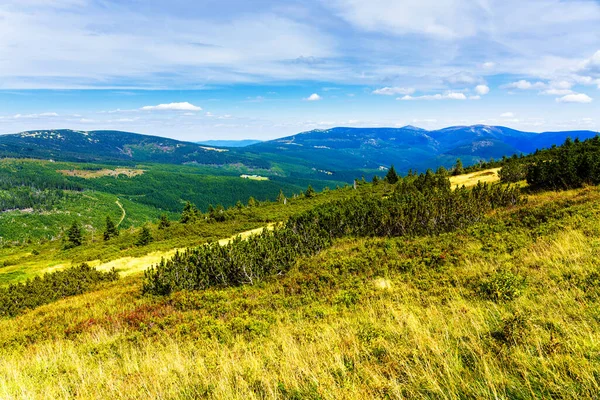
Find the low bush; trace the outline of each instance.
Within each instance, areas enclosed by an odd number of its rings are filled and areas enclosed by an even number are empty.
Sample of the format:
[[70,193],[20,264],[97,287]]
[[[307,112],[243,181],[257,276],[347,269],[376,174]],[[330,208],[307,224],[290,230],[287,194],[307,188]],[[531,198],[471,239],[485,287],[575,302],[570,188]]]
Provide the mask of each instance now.
[[33,309],[42,305],[50,303],[63,298],[84,293],[92,290],[102,283],[117,280],[119,276],[114,269],[109,272],[101,272],[85,264],[64,270],[45,274],[43,277],[36,277],[23,283],[13,284],[0,289],[0,317],[13,317],[29,309]]

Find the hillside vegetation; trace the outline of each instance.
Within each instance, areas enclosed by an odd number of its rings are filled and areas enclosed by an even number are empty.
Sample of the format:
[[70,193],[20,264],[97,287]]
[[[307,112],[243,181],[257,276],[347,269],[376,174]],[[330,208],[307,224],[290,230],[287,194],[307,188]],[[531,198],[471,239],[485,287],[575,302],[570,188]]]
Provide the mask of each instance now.
[[[579,399],[596,398],[600,390],[600,189],[593,185],[596,175],[579,175],[558,191],[545,191],[548,186],[536,182],[555,182],[564,172],[554,167],[529,187],[477,184],[471,189],[452,186],[445,170],[394,178],[318,194],[308,189],[302,198],[233,210],[200,213],[190,205],[183,212],[192,222],[175,222],[167,227],[201,244],[214,233],[231,231],[252,212],[283,224],[246,241],[197,246],[160,263],[145,273],[107,280],[50,304],[30,306],[0,321],[0,397],[13,398],[316,399],[417,398]],[[596,154],[594,141],[575,142],[528,157],[505,160],[502,169],[517,166],[527,179],[539,167],[559,160],[575,167]],[[81,248],[88,255],[105,246],[91,243]],[[147,246],[162,246],[172,242],[160,240]],[[122,233],[115,241],[134,239]],[[158,227],[151,226],[150,233],[158,235]],[[500,170],[500,178],[507,179],[506,171]],[[468,176],[454,177],[468,183]],[[43,278],[52,283],[54,274]]]

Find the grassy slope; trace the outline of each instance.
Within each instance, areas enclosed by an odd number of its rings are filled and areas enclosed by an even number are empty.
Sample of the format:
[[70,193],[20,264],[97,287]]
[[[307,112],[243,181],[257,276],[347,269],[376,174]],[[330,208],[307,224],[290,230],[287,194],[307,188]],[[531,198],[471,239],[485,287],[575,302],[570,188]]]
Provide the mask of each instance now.
[[[266,202],[256,207],[245,207],[241,210],[232,211],[234,219],[219,223],[202,220],[186,225],[173,221],[170,228],[159,230],[156,224],[148,224],[154,240],[150,245],[140,247],[134,246],[140,229],[122,229],[119,237],[106,242],[102,241],[102,230],[96,231],[93,241],[89,230],[84,245],[73,249],[64,250],[60,241],[54,241],[0,249],[0,285],[24,280],[40,274],[83,262],[104,269],[114,267],[119,271],[129,274],[160,261],[161,257],[173,256],[175,249],[199,245],[206,242],[220,240],[250,230],[267,226],[273,222],[286,220],[290,215],[315,207],[322,203],[349,196],[355,194],[352,188],[347,188],[321,193],[310,199],[303,197],[288,199],[286,206],[273,202]],[[118,206],[112,203],[112,221],[119,221],[121,212]],[[131,203],[121,199],[129,217]],[[378,190],[385,190],[384,184]]]
[[[334,399],[393,398],[594,398],[600,390],[600,315],[599,311],[600,193],[596,187],[574,191],[533,195],[527,205],[491,216],[491,220],[464,231],[438,237],[407,239],[346,239],[314,258],[303,260],[287,275],[260,286],[209,290],[198,293],[180,293],[165,299],[140,297],[141,276],[130,276],[99,291],[45,306],[14,319],[0,322],[0,397],[35,398],[316,398]],[[483,283],[496,282],[498,293],[513,293],[514,300],[496,301],[480,294]],[[524,289],[506,276],[525,281]]]

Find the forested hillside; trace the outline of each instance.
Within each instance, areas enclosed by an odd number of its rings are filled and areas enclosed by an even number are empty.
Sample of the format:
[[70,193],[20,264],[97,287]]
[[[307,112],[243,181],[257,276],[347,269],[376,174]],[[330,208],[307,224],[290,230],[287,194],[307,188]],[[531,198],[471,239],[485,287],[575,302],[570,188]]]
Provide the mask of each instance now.
[[[183,204],[176,218],[165,215],[138,229],[118,229],[110,217],[95,238],[75,223],[68,229],[63,248],[55,248],[52,243],[2,248],[0,254],[0,397],[165,398],[357,398],[594,398],[600,390],[599,335],[600,217],[599,138],[584,141],[568,140],[562,145],[524,157],[515,156],[496,162],[502,182],[453,187],[451,182],[468,182],[458,162],[454,169],[399,176],[390,168],[385,177],[319,193],[310,186],[294,198],[281,193],[271,202],[248,201],[229,208],[211,207],[204,211],[190,203]],[[254,236],[231,238],[236,232],[262,227],[269,228]],[[495,168],[469,174],[471,180],[497,173]],[[72,181],[56,176],[56,186]],[[149,251],[157,252],[150,263]]]
[[[76,219],[90,230],[101,230],[107,214],[118,221],[123,217],[121,228],[138,227],[157,218],[163,213],[174,219],[181,211],[186,201],[190,201],[205,212],[212,206],[233,207],[239,200],[246,204],[251,197],[258,201],[275,200],[281,189],[288,198],[301,193],[311,184],[318,191],[328,186],[332,188],[353,182],[311,179],[287,176],[284,172],[257,171],[241,167],[220,168],[158,164],[142,164],[121,168],[112,165],[52,162],[46,161],[6,159],[0,161],[0,235],[5,243],[56,239]],[[264,174],[267,180],[242,179],[240,175],[258,172]]]

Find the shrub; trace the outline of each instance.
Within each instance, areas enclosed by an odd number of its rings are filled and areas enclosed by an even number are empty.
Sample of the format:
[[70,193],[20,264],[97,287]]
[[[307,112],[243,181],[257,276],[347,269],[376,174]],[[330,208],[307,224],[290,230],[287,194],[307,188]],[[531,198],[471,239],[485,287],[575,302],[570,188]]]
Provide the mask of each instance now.
[[333,240],[348,236],[370,237],[433,235],[452,231],[480,221],[488,210],[498,207],[517,204],[521,201],[518,189],[484,184],[479,184],[472,190],[463,189],[451,190],[449,181],[445,175],[434,174],[430,172],[398,182],[393,194],[386,198],[367,196],[363,198],[350,198],[329,203],[291,217],[285,225],[271,232],[266,231],[245,241],[239,238],[222,247],[215,243],[188,250],[147,270],[143,289],[144,293],[163,295],[179,290],[198,290],[213,286],[232,286],[257,283],[269,276],[284,273],[293,266],[297,258],[304,256],[312,256],[330,245]]
[[501,271],[494,274],[480,283],[479,290],[480,294],[485,298],[496,302],[509,301],[513,300],[520,296],[526,285],[525,279],[513,274],[508,271]]
[[11,284],[7,287],[0,289],[0,316],[13,317],[23,312],[60,299],[84,293],[92,290],[102,283],[117,280],[119,276],[114,269],[109,272],[101,272],[85,264],[64,270],[45,274],[43,277],[36,277],[23,283]]

